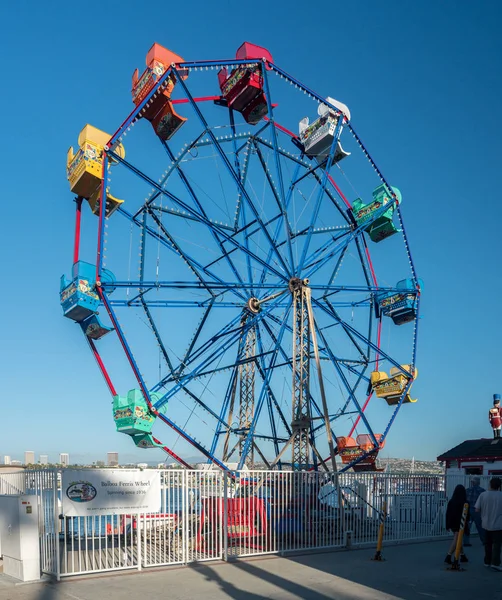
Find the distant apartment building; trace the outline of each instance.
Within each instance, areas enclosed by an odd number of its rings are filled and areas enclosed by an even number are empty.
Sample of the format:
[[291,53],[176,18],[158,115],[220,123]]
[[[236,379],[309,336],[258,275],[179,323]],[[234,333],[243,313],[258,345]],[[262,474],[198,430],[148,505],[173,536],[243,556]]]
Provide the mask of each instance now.
[[99,460],[97,461],[96,462],[96,466],[99,468],[101,468],[105,466],[105,461]]
[[137,468],[142,469],[146,469],[148,468],[148,464],[146,463],[138,463],[137,466]]
[[60,453],[59,463],[64,467],[70,466],[69,465],[70,463],[69,458],[69,454],[67,453]]
[[114,467],[119,465],[119,460],[118,453],[116,452],[108,452],[107,455],[107,466],[112,467]]
[[42,453],[39,457],[39,461],[40,465],[48,465],[48,455],[44,455]]
[[4,465],[11,465],[11,457],[6,455],[5,457],[4,455]]
[[11,460],[11,466],[21,466],[23,463],[19,460]]
[[26,465],[35,463],[35,453],[32,451],[25,451],[24,456],[24,462]]

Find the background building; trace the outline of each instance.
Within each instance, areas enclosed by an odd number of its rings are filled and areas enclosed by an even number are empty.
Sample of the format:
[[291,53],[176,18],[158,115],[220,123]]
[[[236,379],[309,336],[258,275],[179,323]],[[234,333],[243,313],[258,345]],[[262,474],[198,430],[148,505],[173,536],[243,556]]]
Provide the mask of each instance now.
[[48,455],[44,455],[42,453],[39,457],[39,461],[40,465],[48,465]]
[[26,465],[35,463],[35,453],[32,451],[25,451],[24,456],[24,462]]
[[446,475],[471,475],[502,476],[502,438],[491,439],[482,438],[482,439],[467,440],[438,456],[437,460],[445,463]]
[[118,466],[119,462],[118,453],[116,452],[108,452],[107,455],[107,465],[111,467]]
[[69,464],[69,454],[67,453],[60,453],[60,457],[59,462],[63,467],[67,467]]
[[5,457],[4,455],[4,464],[6,465],[10,465],[11,463],[11,457],[6,455]]

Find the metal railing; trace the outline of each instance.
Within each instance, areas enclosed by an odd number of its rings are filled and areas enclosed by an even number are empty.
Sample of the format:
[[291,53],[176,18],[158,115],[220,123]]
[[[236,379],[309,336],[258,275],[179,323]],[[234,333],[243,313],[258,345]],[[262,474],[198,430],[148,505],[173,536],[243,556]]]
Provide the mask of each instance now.
[[445,536],[445,514],[447,501],[458,482],[469,487],[471,476],[414,475],[404,476],[376,473],[342,473],[267,471],[245,471],[231,475],[215,470],[194,471],[178,470],[161,470],[161,507],[158,513],[72,517],[61,514],[61,470],[42,470],[1,476],[0,489],[10,494],[26,493],[37,495],[39,504],[42,572],[64,577],[77,574],[168,565],[182,565],[194,562],[278,553],[306,552],[376,544],[380,522],[384,521],[384,544],[425,540]]
[[19,495],[25,493],[25,474],[22,472],[18,473],[10,473],[0,474],[0,495]]

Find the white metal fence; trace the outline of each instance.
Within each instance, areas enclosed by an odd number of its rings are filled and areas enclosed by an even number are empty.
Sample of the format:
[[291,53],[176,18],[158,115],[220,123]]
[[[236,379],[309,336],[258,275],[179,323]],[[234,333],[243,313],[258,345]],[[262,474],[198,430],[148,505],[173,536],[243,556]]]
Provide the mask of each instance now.
[[42,572],[62,577],[77,574],[178,564],[274,553],[302,552],[376,544],[381,513],[386,509],[384,543],[426,540],[446,535],[445,515],[447,501],[458,482],[468,487],[471,478],[467,476],[401,476],[378,473],[345,473],[341,475],[309,472],[247,471],[230,476],[218,471],[161,470],[161,508],[158,513],[85,517],[71,517],[61,514],[61,470],[42,470],[0,476],[0,491],[9,494],[27,493],[37,495],[39,503]]

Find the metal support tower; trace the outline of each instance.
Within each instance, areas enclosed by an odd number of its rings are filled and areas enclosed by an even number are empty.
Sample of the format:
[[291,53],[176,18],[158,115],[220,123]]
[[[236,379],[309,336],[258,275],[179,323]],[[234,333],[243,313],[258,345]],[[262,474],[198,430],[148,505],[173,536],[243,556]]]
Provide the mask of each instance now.
[[[244,353],[245,361],[240,367],[240,398],[239,421],[240,438],[239,445],[239,455],[242,456],[245,441],[254,417],[255,377],[255,373],[256,367],[254,358],[256,353],[256,332],[255,327],[251,327],[247,332],[244,344]],[[245,463],[248,467],[252,468],[254,464],[254,444],[245,458]]]
[[293,278],[290,282],[289,286],[293,296],[293,354],[292,417],[292,466],[294,470],[308,469],[310,465],[310,437],[311,417],[309,387],[310,356],[310,330],[309,325],[308,302],[306,295],[306,287],[308,279]]

